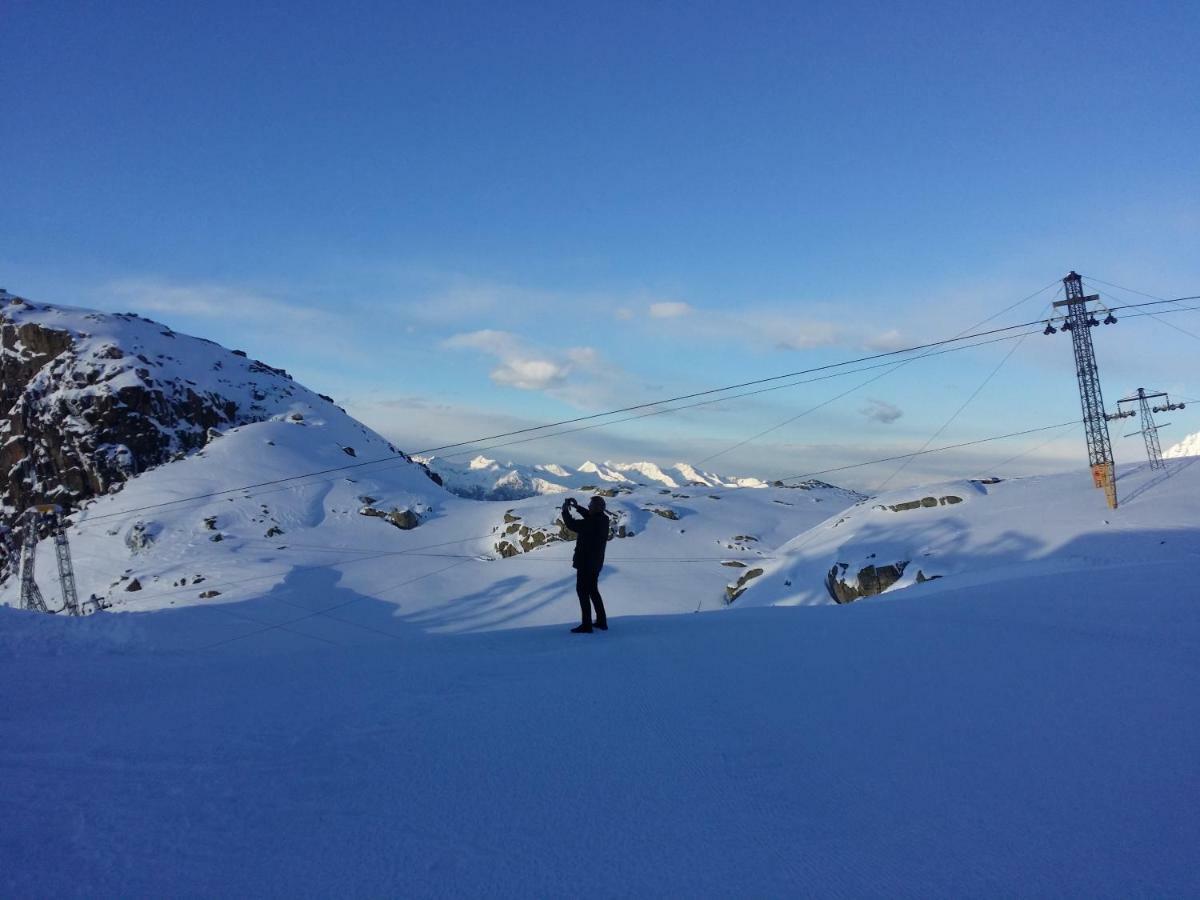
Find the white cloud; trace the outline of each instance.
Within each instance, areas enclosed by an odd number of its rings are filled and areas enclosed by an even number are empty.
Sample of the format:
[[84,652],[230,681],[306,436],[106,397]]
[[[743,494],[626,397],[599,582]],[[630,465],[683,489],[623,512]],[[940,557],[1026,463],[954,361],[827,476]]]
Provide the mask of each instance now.
[[804,350],[838,343],[840,336],[840,328],[835,323],[784,316],[775,314],[761,315],[752,314],[746,317],[746,322],[765,344],[784,350]]
[[659,302],[651,303],[648,308],[649,315],[653,318],[677,318],[687,315],[692,312],[692,307],[685,302],[673,301],[663,301]]
[[113,299],[129,303],[140,312],[164,313],[197,318],[245,321],[294,321],[298,319],[310,321],[323,317],[323,313],[303,306],[274,299],[252,291],[230,286],[211,283],[178,283],[155,278],[130,278],[113,281],[106,285],[106,291]]
[[862,345],[868,350],[876,352],[887,352],[902,349],[909,346],[911,342],[905,339],[903,334],[899,330],[891,329],[866,340]]
[[533,347],[511,332],[487,329],[455,335],[445,341],[444,346],[451,349],[475,349],[498,360],[498,364],[489,375],[495,383],[524,390],[545,390],[564,385],[568,377],[574,370],[594,367],[599,359],[597,351],[589,347],[571,348],[561,355],[553,354]]
[[514,358],[504,360],[491,373],[491,377],[496,383],[524,390],[542,390],[564,382],[569,372],[569,368],[550,360],[533,358]]
[[859,411],[862,415],[871,420],[885,424],[892,424],[903,415],[902,410],[893,404],[874,398],[868,398],[865,405]]

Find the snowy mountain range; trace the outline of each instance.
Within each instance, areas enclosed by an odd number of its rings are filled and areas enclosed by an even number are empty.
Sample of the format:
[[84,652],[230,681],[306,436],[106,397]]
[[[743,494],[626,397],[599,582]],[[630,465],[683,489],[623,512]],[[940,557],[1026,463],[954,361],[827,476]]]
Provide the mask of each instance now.
[[[599,464],[589,460],[574,468],[553,463],[528,465],[511,462],[500,463],[481,454],[464,463],[434,456],[414,457],[440,476],[446,488],[456,495],[471,499],[508,501],[544,494],[556,494],[604,487],[641,485],[674,488],[692,487],[765,488],[769,482],[753,477],[731,477],[701,470],[682,462],[664,467],[647,461],[627,463],[608,461]],[[828,487],[822,482],[808,482],[810,487]]]

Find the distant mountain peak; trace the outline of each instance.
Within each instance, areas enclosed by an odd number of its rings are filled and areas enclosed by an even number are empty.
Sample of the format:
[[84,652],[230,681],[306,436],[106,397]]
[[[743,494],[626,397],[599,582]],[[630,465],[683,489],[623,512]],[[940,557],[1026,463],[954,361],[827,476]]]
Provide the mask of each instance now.
[[678,462],[668,466],[645,460],[630,462],[606,460],[601,464],[589,459],[576,467],[556,463],[524,464],[491,460],[481,455],[465,463],[434,457],[422,457],[418,460],[427,465],[441,477],[448,490],[463,497],[481,500],[515,500],[542,494],[555,494],[603,485],[650,485],[675,490],[693,486],[716,488],[766,488],[767,480],[746,476],[729,476],[703,471],[688,463]]

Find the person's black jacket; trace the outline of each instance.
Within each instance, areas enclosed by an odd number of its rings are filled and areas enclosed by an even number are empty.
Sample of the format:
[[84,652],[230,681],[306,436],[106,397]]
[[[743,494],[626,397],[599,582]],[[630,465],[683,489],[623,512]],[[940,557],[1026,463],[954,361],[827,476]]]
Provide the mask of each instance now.
[[599,571],[603,566],[607,541],[609,537],[610,521],[606,513],[585,512],[582,518],[572,515],[568,507],[564,505],[562,512],[564,522],[568,528],[576,533],[577,537],[573,558],[573,568],[586,571]]

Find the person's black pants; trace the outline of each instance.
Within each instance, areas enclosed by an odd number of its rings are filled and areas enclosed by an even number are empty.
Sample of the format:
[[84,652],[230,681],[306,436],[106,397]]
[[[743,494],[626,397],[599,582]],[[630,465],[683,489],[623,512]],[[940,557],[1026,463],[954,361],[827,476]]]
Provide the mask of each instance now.
[[601,595],[598,588],[598,581],[600,574],[600,569],[578,569],[577,574],[577,594],[580,602],[582,624],[588,625],[592,624],[592,606],[595,611],[595,622],[606,623],[606,614]]

